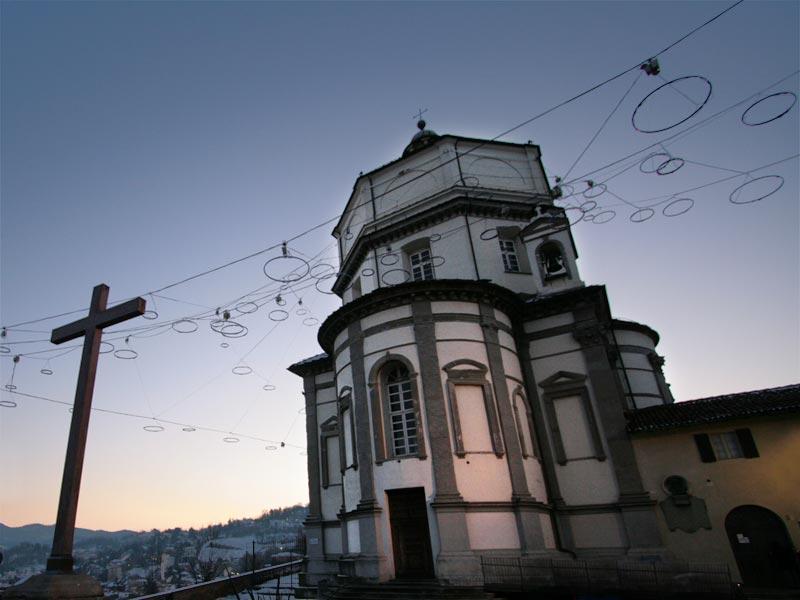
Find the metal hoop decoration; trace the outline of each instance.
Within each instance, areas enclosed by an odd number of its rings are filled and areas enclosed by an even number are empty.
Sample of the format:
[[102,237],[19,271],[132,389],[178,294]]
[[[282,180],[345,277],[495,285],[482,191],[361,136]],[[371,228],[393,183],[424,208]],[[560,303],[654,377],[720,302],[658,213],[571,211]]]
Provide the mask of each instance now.
[[114,356],[119,359],[126,360],[132,360],[137,358],[139,353],[134,350],[124,348],[114,351]]
[[394,253],[384,254],[380,259],[380,263],[385,266],[390,266],[394,265],[398,263],[400,259],[398,255]]
[[[642,133],[657,133],[665,131],[675,127],[689,120],[703,108],[704,108],[711,96],[713,87],[711,83],[707,78],[697,75],[690,75],[677,78],[667,82],[658,87],[642,99],[633,112],[631,119],[631,123],[634,129]],[[655,129],[643,129],[637,126],[636,121],[636,116],[639,110],[648,99],[662,89],[676,82],[690,79],[698,79],[704,82],[708,87],[707,95],[700,105],[690,114],[681,120],[674,123],[666,127]]]
[[303,320],[303,325],[308,326],[314,326],[318,324],[319,320],[315,317],[311,316],[313,317],[308,317]]
[[251,314],[255,312],[259,309],[259,306],[255,303],[251,301],[248,301],[237,304],[233,309],[242,314]]
[[[564,215],[567,219],[570,226],[574,226],[582,220],[591,220],[585,217],[591,216],[582,211],[579,207],[575,206],[570,206],[565,208],[564,209]],[[573,214],[578,218],[571,219],[569,212],[573,210]]]
[[226,342],[221,342],[220,345],[221,348],[229,348],[230,346],[230,344]]
[[587,222],[591,222],[594,220],[595,214],[588,213],[588,214],[583,215],[583,220]]
[[[666,160],[658,166],[655,172],[659,175],[669,175],[676,172],[683,167],[685,163],[684,159],[676,157],[674,157]],[[672,166],[670,167],[670,163]]]
[[[766,124],[776,120],[784,116],[793,108],[797,101],[797,95],[792,92],[785,91],[771,94],[753,103],[745,110],[741,116],[741,121],[744,125],[751,126],[758,126]],[[773,117],[762,121],[754,122],[748,122],[746,119],[748,112],[764,101],[774,97],[784,96],[787,95],[792,97],[791,104],[782,112]]]
[[[595,200],[591,200],[591,199],[584,202],[578,207],[581,212],[586,213],[596,208],[598,204]],[[589,205],[588,207],[587,209],[587,205]]]
[[278,447],[274,445],[269,445],[265,446],[265,448],[266,451],[273,451],[277,450]]
[[463,184],[467,187],[477,187],[480,185],[480,181],[478,177],[474,176],[467,176],[462,178]]
[[685,197],[673,200],[663,207],[662,214],[666,217],[673,217],[681,215],[687,212],[693,207],[695,202],[692,198]]
[[9,400],[0,400],[0,407],[10,408],[14,408],[18,406],[16,402]]
[[141,315],[143,319],[150,320],[155,320],[157,319],[159,315],[157,311],[153,310],[147,310]]
[[433,233],[429,238],[429,242],[437,242],[441,240],[443,236],[439,233]]
[[631,222],[636,223],[640,223],[648,220],[654,216],[655,212],[652,208],[646,207],[645,208],[641,208],[631,214],[629,218]]
[[[776,175],[767,175],[765,176],[758,177],[744,183],[733,190],[729,197],[729,201],[734,204],[747,204],[756,202],[764,199],[774,194],[782,188],[785,180],[782,176]],[[780,180],[779,184],[774,189],[759,197],[750,200],[740,201],[734,199],[734,195],[735,195],[746,187],[759,181],[768,179],[776,179]]]
[[588,187],[582,194],[584,198],[589,199],[593,199],[598,197],[607,191],[607,187],[604,183],[599,183]]
[[164,431],[165,427],[158,425],[148,425],[143,427],[143,430],[152,433],[156,433]]
[[19,389],[17,388],[19,387],[14,384],[5,384],[4,388],[9,391],[13,391]]
[[48,375],[53,375],[53,370],[46,368],[44,368],[40,370],[40,374],[50,376]]
[[242,376],[251,374],[254,370],[252,368],[246,365],[237,365],[232,369],[232,373],[236,375]]
[[210,326],[213,331],[227,338],[235,338],[244,337],[248,332],[248,328],[245,326],[235,321],[219,319],[211,322]]
[[[268,279],[281,283],[294,283],[302,279],[309,274],[310,268],[308,263],[305,259],[287,254],[288,255],[279,255],[269,259],[263,264],[263,272]],[[270,273],[270,264],[274,270],[276,261],[296,261],[298,264],[283,277],[278,277]],[[301,273],[294,272],[301,268]]]
[[309,314],[309,310],[303,307],[299,308],[295,311],[295,314],[299,316],[303,316]]
[[370,277],[374,275],[376,271],[372,268],[368,267],[363,269],[362,268],[361,275],[365,277]]
[[[101,341],[99,352],[101,354],[106,354],[114,351],[115,350],[115,346],[109,342],[103,341]],[[103,350],[103,345],[106,345],[107,349]]]
[[[397,268],[388,270],[382,275],[381,280],[384,285],[388,286],[392,286],[397,285],[408,282],[411,278],[410,272],[405,269],[401,268]],[[390,281],[394,278],[394,274],[399,274],[403,277],[401,281],[394,282]],[[390,276],[391,275],[388,282],[387,280],[387,276]]]
[[490,228],[481,232],[479,236],[481,240],[488,241],[495,239],[499,236],[499,231],[495,228]]
[[434,268],[437,268],[442,266],[445,264],[446,260],[443,256],[432,256],[431,259],[431,263]]
[[276,386],[272,384],[266,384],[261,388],[265,391],[274,391],[276,388]]
[[566,183],[559,183],[555,186],[560,188],[562,193],[559,199],[563,200],[572,196],[575,195],[575,189],[573,185]]
[[237,437],[233,436],[227,436],[229,437],[225,437],[221,440],[225,443],[237,443],[241,440]]
[[7,346],[4,345],[0,345],[0,354],[7,354],[11,353],[11,348]]
[[187,432],[195,432],[196,430],[195,428],[190,426],[187,426],[182,428],[182,431]]
[[[666,152],[656,152],[648,155],[640,162],[639,167],[640,172],[648,174],[656,173],[660,166],[672,159],[672,156]],[[654,162],[655,168],[649,169],[644,168],[647,161],[657,158],[663,157],[665,158],[659,162],[655,163]]]
[[187,334],[195,332],[200,327],[195,321],[188,319],[181,319],[172,323],[171,324],[171,328],[178,333]]
[[[334,276],[336,272],[336,268],[334,266],[327,263],[319,263],[310,268],[309,272],[309,276],[315,279],[325,279]],[[323,269],[328,269],[330,270],[320,272],[319,267]]]
[[346,239],[344,240],[351,240],[354,236],[355,235],[351,232],[349,228],[347,228],[344,238]]
[[277,322],[284,321],[290,317],[288,311],[281,309],[275,309],[269,312],[268,318],[273,321]]
[[334,294],[336,293],[331,290],[333,289],[329,290],[322,289],[318,286],[325,281],[324,279],[320,279],[315,282],[315,289],[319,292],[323,294],[330,295],[336,295]]
[[591,220],[594,224],[603,224],[608,222],[612,220],[616,216],[616,212],[612,209],[608,209],[595,214]]

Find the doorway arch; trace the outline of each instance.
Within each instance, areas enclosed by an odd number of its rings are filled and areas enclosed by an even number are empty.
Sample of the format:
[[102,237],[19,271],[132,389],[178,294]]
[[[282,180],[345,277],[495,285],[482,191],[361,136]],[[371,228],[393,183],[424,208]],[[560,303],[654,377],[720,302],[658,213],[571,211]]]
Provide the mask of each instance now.
[[795,548],[782,519],[770,510],[757,505],[744,505],[735,508],[728,513],[725,522],[726,532],[744,583],[748,586],[763,588],[792,588],[800,586],[800,573],[798,567]]

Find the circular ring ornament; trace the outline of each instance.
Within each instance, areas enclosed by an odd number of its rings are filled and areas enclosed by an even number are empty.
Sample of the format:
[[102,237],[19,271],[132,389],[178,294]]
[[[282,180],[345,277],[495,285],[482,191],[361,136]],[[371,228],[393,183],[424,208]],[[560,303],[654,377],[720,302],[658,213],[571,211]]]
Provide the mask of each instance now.
[[648,220],[654,216],[655,212],[652,208],[647,207],[636,210],[632,213],[629,218],[631,222],[636,223],[640,223]]
[[[711,83],[707,78],[697,75],[692,75],[676,78],[663,84],[645,96],[639,103],[632,114],[631,123],[634,129],[642,133],[657,133],[669,130],[687,121],[697,114],[701,109],[705,107],[711,96],[713,87]],[[705,98],[697,107],[694,111],[684,118],[674,123],[662,128],[654,129],[643,129],[636,125],[636,117],[639,110],[649,98],[664,88],[677,82],[691,79],[699,79],[709,87]]]
[[249,301],[237,304],[234,308],[238,313],[243,314],[251,314],[257,311],[259,307],[256,303]]
[[303,316],[309,314],[309,310],[303,307],[296,309],[295,314],[298,316]]
[[5,384],[4,388],[7,390],[12,391],[19,389],[17,388],[19,387],[14,384]]
[[330,295],[335,295],[335,292],[332,291],[332,289],[328,289],[328,290],[320,288],[319,285],[325,281],[323,280],[317,280],[315,283],[315,289],[319,292],[323,294]]
[[172,323],[171,324],[171,328],[178,333],[187,334],[195,332],[199,327],[198,323],[192,320],[188,319],[181,319]]
[[279,448],[277,446],[273,445],[269,445],[265,446],[265,448],[266,451],[275,451]]
[[314,326],[318,324],[319,320],[315,317],[311,316],[306,318],[302,321],[303,325],[308,326]]
[[249,375],[253,372],[252,368],[246,365],[237,365],[232,369],[232,373],[240,376]]
[[586,214],[583,216],[583,220],[587,222],[591,222],[594,220],[595,214],[588,213],[590,214]]
[[[782,176],[776,175],[767,175],[752,179],[735,188],[731,193],[729,197],[729,201],[734,204],[748,204],[757,202],[766,198],[774,194],[782,188],[785,180]],[[772,179],[779,180],[778,185],[773,189],[765,194],[755,198],[747,200],[739,200],[737,194],[739,193],[747,187],[759,181],[772,180]],[[737,199],[733,198],[737,195]]]
[[210,326],[213,331],[227,338],[237,338],[244,337],[249,331],[247,327],[237,322],[223,319],[212,321]]
[[238,437],[232,436],[227,436],[229,437],[225,437],[221,440],[225,443],[239,443],[240,439]]
[[444,257],[442,256],[432,256],[431,259],[431,263],[434,268],[440,267],[444,265],[446,261]]
[[9,400],[0,400],[0,407],[10,408],[14,408],[18,406],[16,402]]
[[52,370],[48,368],[44,368],[40,370],[40,374],[50,376],[48,375],[53,375],[53,370]]
[[265,391],[274,391],[276,388],[276,386],[272,384],[266,384],[261,388]]
[[[771,94],[753,103],[744,111],[741,117],[741,121],[744,125],[751,126],[758,126],[766,124],[776,120],[784,116],[793,108],[797,101],[797,96],[792,92],[785,91]],[[753,109],[761,103],[773,98],[781,96],[791,96],[792,100],[788,107],[782,112],[770,118],[764,120],[753,122],[748,122],[747,117],[748,112]]]
[[411,278],[410,272],[402,268],[389,269],[382,275],[381,280],[383,284],[390,287],[395,285],[399,285],[408,282]]
[[439,233],[433,233],[429,238],[429,242],[437,242],[441,240],[443,236]]
[[270,312],[268,316],[270,320],[277,322],[286,321],[289,317],[288,311],[281,309],[275,309]]
[[123,348],[124,349],[114,350],[114,356],[119,359],[126,360],[132,360],[138,358],[138,354],[135,350]]
[[570,226],[574,226],[582,220],[592,220],[587,218],[591,216],[583,212],[579,207],[575,206],[570,206],[565,208],[564,209],[564,214],[567,219]]
[[163,431],[166,429],[162,426],[158,425],[148,425],[143,427],[143,430],[152,433],[158,433]]
[[[103,341],[101,341],[99,352],[99,354],[105,354],[113,352],[115,350],[115,346],[109,342]],[[106,349],[104,349],[104,344],[105,346]]]
[[[656,152],[650,154],[643,159],[642,160],[639,165],[639,169],[642,173],[649,174],[656,173],[661,166],[673,158],[671,155],[665,152]],[[654,162],[650,163],[654,166],[645,168],[649,160]]]
[[598,204],[595,200],[590,199],[584,202],[578,207],[581,212],[586,213],[596,208]]
[[385,266],[392,266],[398,263],[400,259],[398,255],[393,253],[383,255],[380,259],[380,263]]
[[347,230],[344,237],[345,237],[345,240],[351,240],[354,236],[354,235],[348,228]]
[[593,199],[598,197],[607,191],[607,187],[604,183],[600,183],[588,187],[582,194],[584,198],[589,199]]
[[157,320],[159,315],[157,311],[153,310],[147,310],[141,315],[143,319],[150,320]]
[[495,228],[490,228],[481,232],[479,236],[481,240],[488,241],[495,239],[499,236],[499,231]]
[[332,265],[327,263],[319,263],[310,268],[309,272],[309,276],[315,279],[323,279],[335,276],[336,272],[336,268]]
[[195,428],[190,426],[187,426],[182,428],[182,431],[187,432],[195,432],[196,430]]
[[666,217],[675,217],[683,214],[689,211],[693,207],[695,202],[692,198],[682,197],[671,201],[663,207],[662,214]]
[[[308,262],[300,257],[287,255],[278,255],[266,261],[263,266],[263,271],[266,277],[273,281],[286,284],[295,283],[309,274],[310,268]],[[281,263],[277,261],[289,261],[289,264],[294,263],[294,267],[290,268],[288,272],[282,277],[277,276],[277,273],[272,272]]]
[[0,354],[7,354],[11,353],[11,348],[7,346],[4,345],[0,345]]
[[658,166],[655,172],[659,175],[669,175],[674,173],[683,167],[685,163],[684,159],[676,157],[674,157],[666,160]]
[[608,222],[612,220],[616,216],[616,212],[612,209],[608,209],[595,214],[591,221],[596,224],[603,224]]
[[230,346],[230,344],[226,342],[221,342],[220,345],[221,348],[229,348]]
[[365,277],[370,277],[374,275],[376,271],[372,268],[368,267],[363,269],[362,268],[361,275]]

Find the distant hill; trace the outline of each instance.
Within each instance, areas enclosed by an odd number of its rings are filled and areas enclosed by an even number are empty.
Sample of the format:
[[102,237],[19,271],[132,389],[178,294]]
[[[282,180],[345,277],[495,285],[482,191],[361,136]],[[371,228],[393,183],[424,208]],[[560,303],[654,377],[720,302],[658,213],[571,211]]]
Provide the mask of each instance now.
[[[53,539],[54,525],[32,524],[16,527],[10,527],[0,523],[0,545],[7,550],[21,543],[43,544],[49,546]],[[75,537],[75,543],[109,541],[118,542],[136,535],[137,532],[126,530],[112,532],[101,530],[95,530],[76,528]]]

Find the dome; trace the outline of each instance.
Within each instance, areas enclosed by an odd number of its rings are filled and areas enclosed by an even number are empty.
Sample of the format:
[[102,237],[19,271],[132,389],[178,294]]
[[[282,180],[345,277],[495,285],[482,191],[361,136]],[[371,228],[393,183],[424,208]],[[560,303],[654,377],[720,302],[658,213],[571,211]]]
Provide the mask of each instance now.
[[411,142],[406,147],[403,152],[403,158],[417,151],[430,145],[441,137],[433,131],[425,128],[427,123],[422,119],[418,121],[417,126],[419,130],[412,138]]

